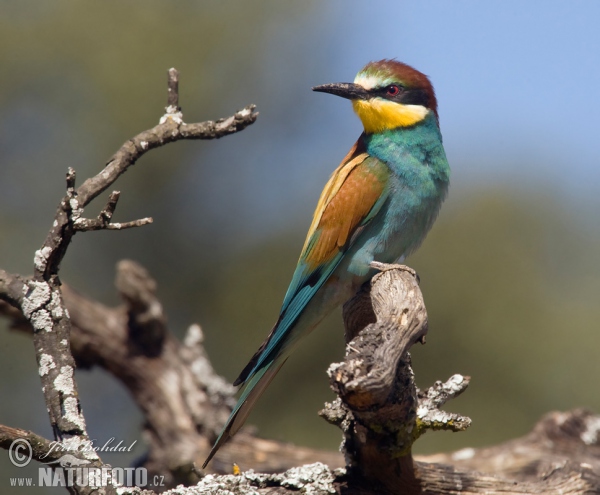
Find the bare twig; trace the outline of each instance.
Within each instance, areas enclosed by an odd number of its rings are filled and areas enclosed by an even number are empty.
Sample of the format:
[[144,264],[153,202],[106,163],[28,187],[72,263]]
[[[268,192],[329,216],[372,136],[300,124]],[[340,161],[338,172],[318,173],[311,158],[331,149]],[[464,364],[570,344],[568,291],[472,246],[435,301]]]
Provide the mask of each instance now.
[[0,447],[8,450],[12,448],[14,454],[16,445],[19,444],[23,446],[23,449],[31,449],[30,453],[23,452],[24,456],[30,454],[32,459],[37,461],[46,463],[59,460],[64,454],[62,450],[53,448],[54,443],[32,432],[18,428],[14,428],[3,425],[0,425]]
[[144,226],[153,223],[153,219],[149,217],[127,222],[113,223],[104,224],[101,220],[95,219],[80,219],[76,224],[76,231],[116,230],[122,230]]
[[128,222],[116,223],[110,223],[120,196],[120,191],[113,191],[110,195],[107,203],[96,219],[86,219],[80,217],[74,220],[75,231],[80,232],[96,230],[121,230],[129,228],[144,226],[153,222],[153,219],[149,217]]
[[10,274],[4,270],[0,270],[0,301],[5,301],[12,306],[16,308],[20,308],[25,290],[25,282],[21,276]]
[[141,133],[124,143],[99,174],[85,181],[76,191],[79,203],[83,208],[93,199],[113,184],[117,178],[147,152],[152,149],[163,146],[168,143],[186,139],[199,139],[204,140],[217,139],[240,131],[255,122],[258,115],[254,105],[249,105],[232,116],[224,119],[191,124],[180,123],[170,118],[164,119],[164,122],[151,129]]
[[471,378],[456,374],[444,383],[438,381],[431,387],[425,391],[417,391],[418,397],[417,420],[417,430],[418,434],[424,433],[428,429],[434,430],[438,429],[456,432],[465,430],[471,425],[471,419],[467,417],[454,413],[449,413],[440,409],[448,400],[456,397],[466,390]]
[[68,170],[66,181],[67,192],[58,207],[53,224],[41,248],[35,253],[34,276],[25,280],[0,272],[0,299],[20,309],[33,328],[33,337],[42,385],[52,427],[56,438],[75,454],[85,456],[87,460],[101,465],[101,461],[93,450],[82,454],[79,447],[90,444],[76,386],[73,376],[75,363],[69,347],[71,321],[62,297],[61,286],[58,276],[60,264],[75,233],[81,231],[105,229],[116,230],[145,225],[153,221],[147,218],[121,223],[110,223],[119,197],[116,191],[110,195],[108,203],[96,219],[83,218],[83,211],[90,201],[111,186],[115,180],[149,150],[182,139],[214,139],[239,131],[255,121],[257,114],[253,112],[255,106],[250,106],[228,118],[219,121],[188,125],[183,123],[178,105],[178,72],[172,69],[169,73],[169,101],[176,104],[168,107],[166,115],[157,126],[136,136],[124,143],[102,171],[76,188],[76,175],[73,169]]
[[177,112],[181,110],[179,106],[179,72],[175,68],[171,68],[168,72],[168,90],[167,109],[167,113],[172,113]]

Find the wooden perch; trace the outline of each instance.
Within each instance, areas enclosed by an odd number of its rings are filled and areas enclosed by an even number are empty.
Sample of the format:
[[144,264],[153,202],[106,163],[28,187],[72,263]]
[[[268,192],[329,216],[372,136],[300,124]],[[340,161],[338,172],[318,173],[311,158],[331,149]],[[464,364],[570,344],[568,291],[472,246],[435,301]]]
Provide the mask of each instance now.
[[470,423],[470,419],[440,411],[439,407],[449,398],[448,389],[456,396],[468,387],[468,378],[457,375],[444,385],[432,388],[425,394],[418,394],[407,351],[415,343],[423,340],[427,331],[427,313],[414,271],[400,265],[377,265],[383,270],[361,289],[356,296],[344,305],[344,319],[347,343],[345,362],[329,366],[329,374],[332,388],[340,398],[320,412],[327,420],[339,426],[344,434],[343,448],[347,464],[347,477],[359,486],[378,486],[381,493],[420,493],[420,483],[417,478],[411,453],[412,444],[428,428],[432,428],[431,417],[437,416],[436,429],[464,430]]

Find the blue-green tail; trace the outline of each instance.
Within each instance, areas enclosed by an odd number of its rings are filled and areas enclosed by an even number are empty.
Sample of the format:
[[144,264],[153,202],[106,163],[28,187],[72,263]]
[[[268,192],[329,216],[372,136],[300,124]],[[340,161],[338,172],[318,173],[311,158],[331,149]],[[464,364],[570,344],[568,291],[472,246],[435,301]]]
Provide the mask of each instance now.
[[203,470],[222,445],[226,443],[241,427],[245,422],[254,405],[283,365],[287,359],[287,356],[278,356],[275,360],[265,365],[254,373],[247,383],[245,389],[227,421],[225,426],[216,441],[202,467]]

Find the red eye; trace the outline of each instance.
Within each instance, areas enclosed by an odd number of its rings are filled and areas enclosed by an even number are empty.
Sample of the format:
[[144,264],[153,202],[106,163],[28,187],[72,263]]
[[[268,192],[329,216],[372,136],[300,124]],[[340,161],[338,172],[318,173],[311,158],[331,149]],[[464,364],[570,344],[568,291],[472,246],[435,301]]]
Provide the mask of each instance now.
[[395,96],[396,95],[400,92],[400,88],[396,85],[391,85],[387,87],[387,94],[391,96]]

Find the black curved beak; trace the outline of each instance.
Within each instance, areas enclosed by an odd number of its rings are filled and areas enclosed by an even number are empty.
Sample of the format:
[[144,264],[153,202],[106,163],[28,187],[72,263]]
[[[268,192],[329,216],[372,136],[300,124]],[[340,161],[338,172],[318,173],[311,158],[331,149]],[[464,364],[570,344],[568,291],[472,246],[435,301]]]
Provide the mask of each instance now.
[[313,87],[312,91],[328,93],[352,100],[368,99],[370,95],[362,86],[352,83],[332,83]]

